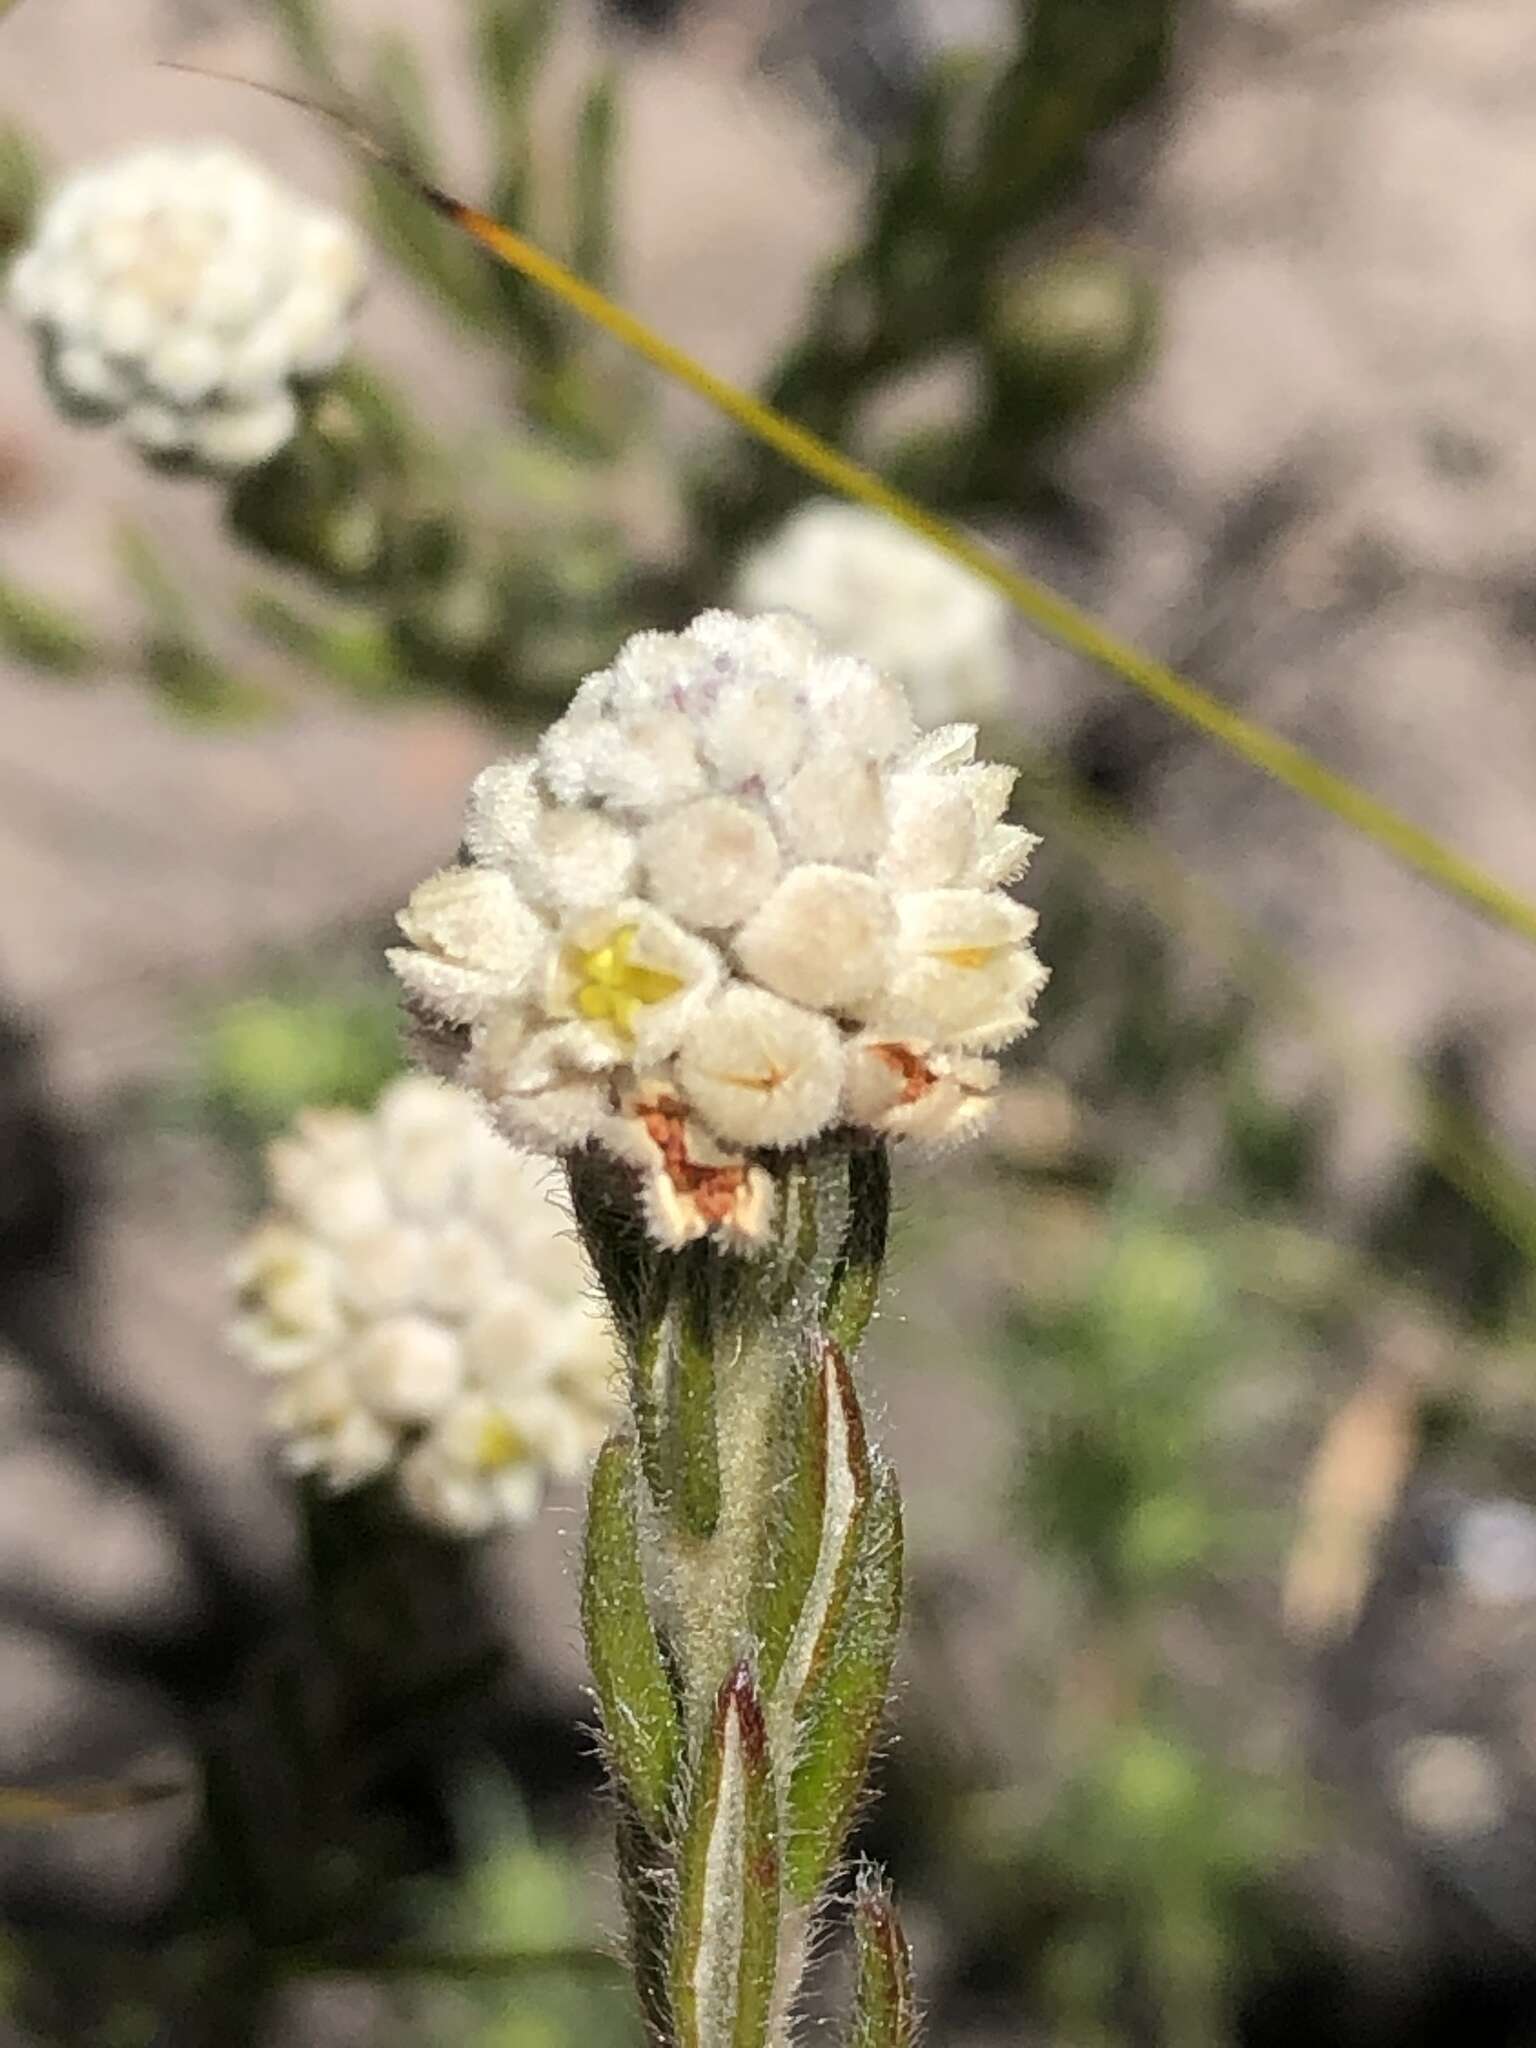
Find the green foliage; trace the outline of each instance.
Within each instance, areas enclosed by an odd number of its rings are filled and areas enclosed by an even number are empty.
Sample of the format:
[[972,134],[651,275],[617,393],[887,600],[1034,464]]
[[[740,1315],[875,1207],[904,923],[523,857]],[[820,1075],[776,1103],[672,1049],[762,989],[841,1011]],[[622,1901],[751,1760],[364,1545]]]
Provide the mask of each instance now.
[[910,1952],[890,1898],[872,1871],[862,1871],[853,1909],[857,1972],[852,2022],[845,2037],[845,2048],[911,2048],[917,2037],[917,2019]]
[[44,166],[38,153],[25,133],[18,125],[0,121],[0,265],[25,239],[45,182]]
[[573,1162],[572,1189],[579,1223],[631,1356],[634,1417],[649,1450],[613,1440],[597,1465],[589,1514],[583,1613],[620,1810],[619,1857],[639,1997],[657,2048],[760,2048],[781,2041],[803,1967],[810,1917],[842,1852],[888,1691],[902,1604],[901,1514],[894,1479],[871,1453],[850,1366],[822,1325],[828,1270],[854,1256],[879,1272],[886,1204],[852,1230],[850,1208],[869,1179],[866,1156],[834,1140],[780,1166],[775,1243],[750,1263],[704,1242],[671,1254],[647,1247],[633,1189],[592,1163]]
[[398,1019],[391,996],[382,987],[350,992],[265,993],[241,998],[211,1015],[203,1029],[198,1093],[209,1114],[231,1137],[250,1149],[281,1133],[305,1106],[367,1108],[401,1064]]
[[582,1601],[583,1626],[610,1750],[610,1763],[616,1783],[652,1836],[665,1826],[682,1755],[679,1710],[647,1607],[637,1516],[638,1467],[632,1445],[615,1438],[606,1445],[595,1465],[589,1491]]
[[80,676],[97,667],[100,657],[87,631],[62,607],[8,578],[0,579],[0,651],[27,667],[58,677],[71,678]]
[[1208,1560],[1219,1522],[1217,1507],[1199,1492],[1209,1405],[1240,1342],[1238,1316],[1223,1269],[1196,1240],[1134,1205],[1110,1222],[1106,1248],[1083,1295],[1060,1306],[1020,1306],[1015,1323],[1019,1395],[1032,1417],[1030,1455],[1021,1468],[1022,1506],[1031,1528],[1064,1560],[1087,1576],[1100,1600],[1121,1609],[1165,1588]]

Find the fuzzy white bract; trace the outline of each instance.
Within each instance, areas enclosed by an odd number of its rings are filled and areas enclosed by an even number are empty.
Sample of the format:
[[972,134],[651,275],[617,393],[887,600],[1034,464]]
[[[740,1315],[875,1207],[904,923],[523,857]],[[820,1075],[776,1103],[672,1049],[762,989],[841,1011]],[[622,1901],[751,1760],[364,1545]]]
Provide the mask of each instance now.
[[186,461],[214,471],[238,471],[267,461],[291,439],[300,418],[293,385],[331,372],[345,351],[366,274],[361,244],[347,222],[289,195],[258,165],[223,143],[153,145],[70,176],[51,196],[6,281],[9,307],[36,336],[49,386],[67,411],[90,418],[119,421],[130,440],[152,459]]
[[343,1110],[311,1111],[268,1152],[272,1207],[241,1248],[232,1273],[240,1298],[232,1344],[270,1386],[269,1419],[288,1467],[344,1491],[395,1467],[405,1499],[428,1523],[467,1535],[533,1514],[549,1475],[573,1476],[599,1447],[615,1408],[615,1355],[608,1329],[590,1298],[589,1279],[567,1215],[551,1200],[548,1169],[500,1141],[469,1097],[435,1080],[412,1076],[390,1084],[371,1116]]
[[837,500],[812,500],[792,513],[776,533],[745,557],[737,574],[736,597],[744,611],[788,610],[807,618],[833,647],[858,655],[901,684],[921,725],[992,716],[1005,707],[1008,691],[1010,618],[1002,596],[926,542],[878,512]]
[[641,1169],[651,1230],[668,1247],[707,1235],[743,1249],[763,1241],[772,1217],[772,1185],[762,1157],[846,1126],[943,1145],[978,1127],[999,1076],[987,1055],[1027,1032],[1045,972],[1029,944],[1036,918],[1007,893],[1037,842],[1004,819],[1014,771],[974,762],[975,728],[957,725],[920,737],[902,690],[863,661],[829,652],[808,625],[786,614],[747,618],[713,610],[681,634],[643,633],[626,642],[611,668],[587,679],[534,756],[486,769],[470,793],[464,863],[423,882],[398,919],[409,944],[390,954],[413,1014],[514,1141],[559,1154],[596,1142]]

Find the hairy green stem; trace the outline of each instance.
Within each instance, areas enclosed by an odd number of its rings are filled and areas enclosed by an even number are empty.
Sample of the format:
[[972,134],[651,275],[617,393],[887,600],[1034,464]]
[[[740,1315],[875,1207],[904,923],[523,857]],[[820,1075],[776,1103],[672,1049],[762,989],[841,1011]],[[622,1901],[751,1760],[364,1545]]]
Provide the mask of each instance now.
[[580,1226],[631,1361],[632,1427],[609,1442],[594,1476],[583,1588],[583,1613],[620,1813],[620,1861],[638,1990],[654,2048],[788,2048],[816,1909],[840,1857],[887,1693],[900,1609],[900,1512],[893,1477],[870,1449],[849,1359],[875,1308],[890,1200],[884,1150],[836,1141],[778,1165],[774,1240],[752,1261],[703,1243],[669,1253],[650,1244],[625,1171],[593,1154],[571,1162],[571,1186]]

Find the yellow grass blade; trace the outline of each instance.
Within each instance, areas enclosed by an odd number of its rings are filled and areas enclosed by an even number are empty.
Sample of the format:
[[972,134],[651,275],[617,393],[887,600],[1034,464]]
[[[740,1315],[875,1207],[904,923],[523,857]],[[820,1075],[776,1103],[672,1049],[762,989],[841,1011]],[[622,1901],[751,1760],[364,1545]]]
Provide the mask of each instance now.
[[135,1810],[179,1796],[190,1788],[186,1785],[167,1781],[85,1783],[62,1787],[0,1786],[0,1829],[22,1826],[47,1826],[78,1819]]

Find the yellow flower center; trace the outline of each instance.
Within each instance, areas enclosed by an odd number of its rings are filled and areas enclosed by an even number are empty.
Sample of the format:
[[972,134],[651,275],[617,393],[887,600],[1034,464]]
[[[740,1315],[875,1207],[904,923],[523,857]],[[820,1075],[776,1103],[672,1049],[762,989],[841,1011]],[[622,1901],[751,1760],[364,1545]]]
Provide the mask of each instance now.
[[996,946],[964,946],[939,950],[937,957],[956,967],[964,969],[979,969],[987,966],[1004,949]]
[[575,1001],[579,1013],[591,1021],[608,1023],[625,1040],[634,1038],[634,1017],[639,1008],[664,1001],[684,987],[681,977],[634,961],[631,956],[637,934],[634,926],[619,927],[603,944],[590,950],[574,950],[571,963],[577,986]]
[[524,1459],[529,1452],[526,1437],[504,1416],[495,1415],[486,1419],[481,1426],[475,1442],[475,1460],[483,1471],[495,1471]]

